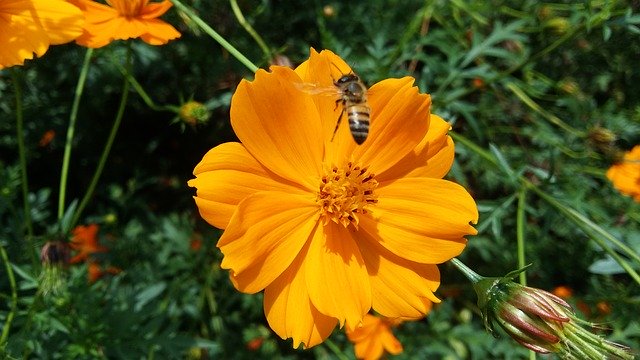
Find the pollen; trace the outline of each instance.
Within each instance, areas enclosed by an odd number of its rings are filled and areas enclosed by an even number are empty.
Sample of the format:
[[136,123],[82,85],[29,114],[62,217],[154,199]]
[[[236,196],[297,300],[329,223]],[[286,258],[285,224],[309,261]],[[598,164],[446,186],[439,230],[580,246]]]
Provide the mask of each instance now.
[[320,212],[324,220],[325,226],[330,220],[345,227],[352,223],[357,229],[359,222],[359,215],[367,213],[369,205],[377,203],[375,192],[378,183],[375,179],[374,174],[370,173],[367,167],[361,167],[350,162],[343,168],[331,167],[325,174],[321,180],[317,197],[317,202],[320,207]]

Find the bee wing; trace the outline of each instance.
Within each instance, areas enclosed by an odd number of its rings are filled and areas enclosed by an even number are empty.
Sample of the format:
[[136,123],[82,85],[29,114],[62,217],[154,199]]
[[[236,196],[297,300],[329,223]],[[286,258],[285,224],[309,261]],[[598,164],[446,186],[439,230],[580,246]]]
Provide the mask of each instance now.
[[311,95],[331,96],[333,97],[340,96],[340,90],[336,86],[322,87],[315,83],[295,83],[296,87],[301,91]]

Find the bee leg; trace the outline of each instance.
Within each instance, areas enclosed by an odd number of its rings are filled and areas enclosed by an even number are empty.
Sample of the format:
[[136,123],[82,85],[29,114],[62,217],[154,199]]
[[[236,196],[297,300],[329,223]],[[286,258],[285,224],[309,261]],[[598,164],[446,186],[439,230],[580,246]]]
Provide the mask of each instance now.
[[332,135],[331,142],[332,142],[335,136],[341,122],[341,120],[345,112],[344,108],[343,108],[338,119]]

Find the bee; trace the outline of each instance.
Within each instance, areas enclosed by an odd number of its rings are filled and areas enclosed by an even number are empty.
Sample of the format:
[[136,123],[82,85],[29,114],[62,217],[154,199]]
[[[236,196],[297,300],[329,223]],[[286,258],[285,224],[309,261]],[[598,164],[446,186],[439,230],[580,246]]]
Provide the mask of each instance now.
[[367,88],[357,75],[351,73],[342,76],[333,83],[338,89],[340,96],[336,101],[336,108],[342,103],[342,109],[333,132],[331,141],[333,141],[345,112],[347,115],[350,131],[355,142],[359,145],[363,143],[366,139],[368,134],[370,121],[370,108],[366,98]]
[[334,112],[341,105],[341,111],[336,123],[331,140],[332,142],[346,113],[351,133],[354,140],[358,145],[362,144],[367,138],[369,129],[371,110],[367,101],[367,88],[357,75],[353,73],[340,75],[342,76],[333,82],[334,86],[322,88],[315,87],[314,84],[302,84],[301,89],[307,93],[325,95],[336,96]]

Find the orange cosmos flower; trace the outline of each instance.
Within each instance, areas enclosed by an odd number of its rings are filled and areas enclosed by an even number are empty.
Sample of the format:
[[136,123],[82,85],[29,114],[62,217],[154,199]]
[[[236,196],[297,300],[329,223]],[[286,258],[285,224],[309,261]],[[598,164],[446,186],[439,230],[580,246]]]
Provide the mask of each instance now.
[[107,0],[107,5],[89,0],[68,0],[84,11],[87,20],[84,33],[75,41],[80,45],[92,48],[99,48],[107,45],[114,40],[125,40],[135,38],[139,38],[151,45],[162,45],[173,39],[182,36],[173,26],[159,19],[172,5],[169,0],[151,3],[147,0]]
[[1,0],[0,5],[0,69],[16,65],[22,65],[25,59],[33,59],[34,55],[38,57],[43,55],[50,45],[62,44],[73,40],[81,34],[84,21],[84,17],[79,9],[63,0]]
[[106,252],[107,248],[99,245],[97,235],[99,228],[97,224],[91,224],[86,226],[77,226],[73,231],[73,236],[70,245],[72,249],[73,249],[79,252],[71,258],[70,263],[76,263],[87,260],[93,253]]
[[614,187],[623,194],[633,197],[636,202],[640,202],[640,145],[636,145],[632,150],[624,154],[622,161],[611,166],[606,173],[607,178],[612,181]]
[[436,265],[460,254],[466,245],[465,235],[477,233],[470,223],[477,222],[477,208],[474,201],[463,187],[441,178],[449,171],[454,155],[453,141],[447,134],[450,126],[440,118],[430,114],[430,96],[419,93],[412,78],[388,79],[372,86],[368,94],[371,111],[370,135],[362,145],[355,145],[345,118],[332,142],[332,135],[341,110],[334,97],[310,94],[301,90],[301,83],[313,83],[320,87],[333,86],[333,80],[352,71],[346,63],[330,51],[316,52],[312,50],[310,58],[294,70],[273,65],[270,72],[259,69],[253,82],[242,80],[231,101],[231,124],[241,143],[224,143],[210,150],[194,170],[195,177],[187,184],[197,188],[196,203],[203,218],[214,226],[225,230],[217,245],[224,255],[221,267],[231,270],[231,279],[237,289],[246,293],[264,292],[264,309],[270,326],[282,338],[293,338],[294,348],[302,342],[307,348],[321,343],[339,323],[354,331],[371,308],[383,316],[416,318],[425,314],[438,299],[433,293],[439,285],[439,272]]
[[400,321],[396,319],[381,318],[370,314],[366,314],[362,321],[362,325],[351,331],[347,331],[347,337],[354,344],[355,350],[355,354],[358,359],[373,360],[381,359],[386,349],[388,353],[395,355],[400,354],[403,350],[402,344],[392,333],[392,327],[399,325]]

